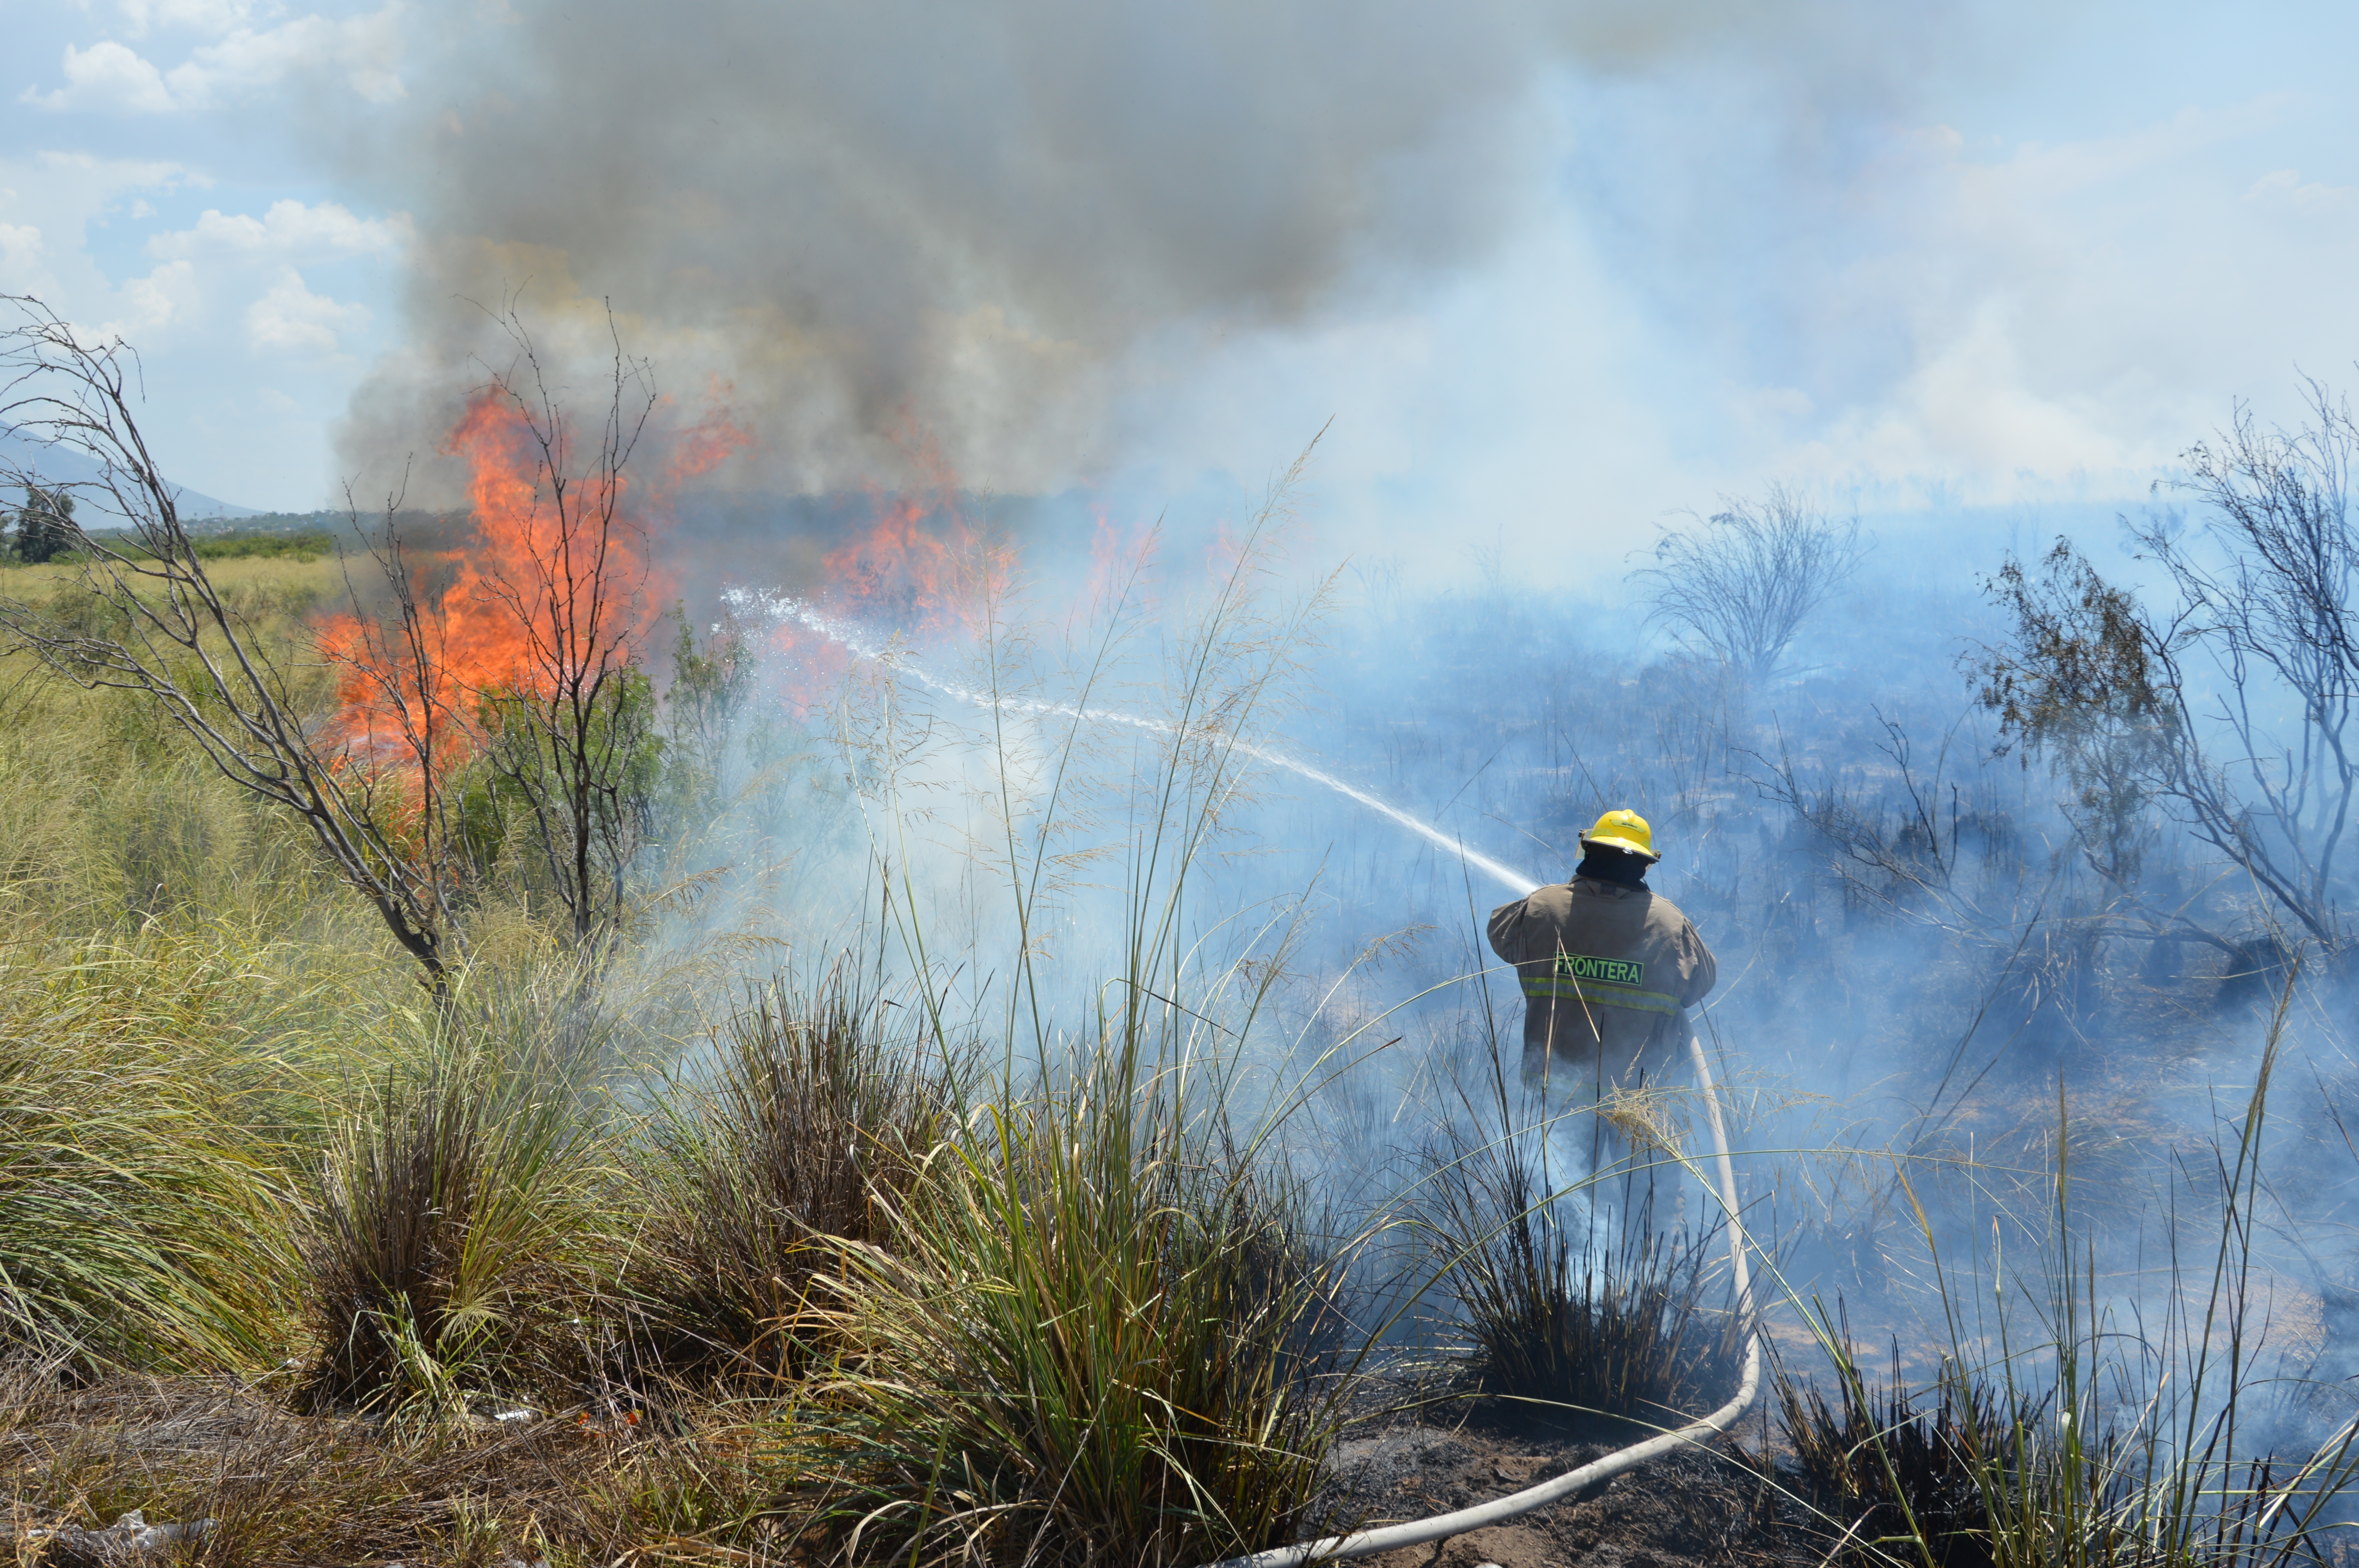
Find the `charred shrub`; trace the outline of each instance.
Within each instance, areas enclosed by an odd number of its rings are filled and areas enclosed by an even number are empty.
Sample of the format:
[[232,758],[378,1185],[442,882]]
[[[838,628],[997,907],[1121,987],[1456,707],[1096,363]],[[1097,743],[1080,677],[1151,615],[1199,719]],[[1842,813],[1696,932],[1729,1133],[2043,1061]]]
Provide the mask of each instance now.
[[[2140,1451],[2060,1390],[2027,1393],[1945,1356],[1932,1389],[1921,1397],[1901,1383],[1896,1346],[1893,1375],[1871,1389],[1845,1348],[1834,1348],[1835,1400],[1779,1373],[1777,1382],[1781,1426],[1823,1516],[1841,1532],[1837,1553],[1854,1560],[1922,1563],[1930,1568],[2007,1568],[2025,1562],[2056,1561],[2059,1543],[2070,1543],[2067,1560],[2093,1565],[2242,1561],[2244,1546],[2262,1547],[2250,1524],[2269,1498],[2267,1465],[2254,1467],[2242,1486],[2219,1486],[2205,1507],[2181,1511],[2201,1487],[2173,1503],[2171,1485],[2141,1488],[2169,1473],[2147,1435]],[[2199,1544],[2190,1526],[2201,1512],[2215,1526],[2212,1541]]]
[[2217,997],[2221,1007],[2265,1007],[2274,1000],[2285,985],[2295,958],[2291,945],[2273,932],[2261,932],[2231,942],[2225,948]]
[[1781,1428],[1822,1511],[1843,1528],[1845,1547],[1853,1556],[1890,1555],[1947,1568],[1989,1568],[1995,1560],[1983,1482],[1988,1459],[2006,1454],[2010,1425],[2033,1418],[2031,1410],[2004,1413],[1994,1392],[1960,1374],[1942,1377],[1930,1410],[1919,1406],[1897,1376],[1897,1367],[1891,1380],[1871,1390],[1846,1358],[1838,1365],[1839,1397],[1832,1407],[1821,1391],[1778,1373],[1777,1386]]

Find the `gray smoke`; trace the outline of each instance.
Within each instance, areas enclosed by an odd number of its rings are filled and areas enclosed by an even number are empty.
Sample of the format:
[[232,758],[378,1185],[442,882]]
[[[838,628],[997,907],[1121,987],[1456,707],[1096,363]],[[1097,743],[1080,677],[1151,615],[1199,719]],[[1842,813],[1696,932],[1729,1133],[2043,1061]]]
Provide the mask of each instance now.
[[962,480],[1005,492],[1036,490],[1092,472],[1122,446],[1126,396],[1182,372],[1192,355],[1226,340],[1401,297],[1483,257],[1560,174],[1566,70],[1629,71],[1692,49],[1779,59],[1777,89],[1826,114],[1889,90],[1864,60],[1908,59],[1887,22],[1823,5],[1805,18],[1695,3],[1645,9],[1523,3],[1123,5],[1028,0],[949,6],[887,0],[836,5],[703,0],[667,6],[530,0],[472,23],[451,12],[447,47],[416,79],[395,135],[380,121],[342,146],[345,170],[419,224],[404,351],[378,367],[355,403],[342,452],[347,470],[373,475],[434,443],[465,387],[505,353],[479,310],[512,295],[590,396],[610,300],[625,338],[686,406],[720,388],[758,439],[736,481],[801,492],[908,478],[910,450],[929,438]]

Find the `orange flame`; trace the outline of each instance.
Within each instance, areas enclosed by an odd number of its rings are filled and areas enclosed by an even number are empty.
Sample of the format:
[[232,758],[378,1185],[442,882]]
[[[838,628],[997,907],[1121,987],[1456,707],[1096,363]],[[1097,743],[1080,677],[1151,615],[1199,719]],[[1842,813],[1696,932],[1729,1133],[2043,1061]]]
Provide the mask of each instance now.
[[397,563],[417,616],[332,614],[314,625],[319,646],[338,670],[338,710],[328,733],[353,763],[413,791],[423,777],[438,780],[471,754],[475,738],[463,715],[486,694],[505,692],[546,697],[569,671],[598,660],[625,665],[639,660],[671,582],[648,558],[649,541],[670,525],[672,492],[748,443],[751,438],[718,406],[690,426],[655,433],[665,449],[653,483],[612,466],[568,474],[571,431],[538,429],[514,398],[491,386],[472,396],[442,449],[468,464],[473,547]]
[[[939,638],[975,633],[1012,580],[1016,561],[1012,548],[988,537],[962,494],[957,476],[930,438],[903,443],[919,472],[919,484],[898,493],[870,492],[875,519],[864,531],[826,554],[821,560],[822,587],[817,596],[830,611],[849,615],[879,634],[897,636],[919,646]],[[837,643],[786,624],[770,633],[771,652],[790,661],[792,672],[783,682],[788,709],[805,718],[822,703],[848,668],[848,656]]]

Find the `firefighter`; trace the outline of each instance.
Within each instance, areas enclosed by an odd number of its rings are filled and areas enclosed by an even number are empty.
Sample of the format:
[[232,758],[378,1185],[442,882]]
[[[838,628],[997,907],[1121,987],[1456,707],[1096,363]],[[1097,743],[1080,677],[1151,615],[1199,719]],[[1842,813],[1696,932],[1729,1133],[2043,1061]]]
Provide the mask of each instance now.
[[1666,1078],[1680,1059],[1689,1025],[1685,1011],[1701,1000],[1716,982],[1716,961],[1683,912],[1645,885],[1646,871],[1658,860],[1647,822],[1632,810],[1607,810],[1580,840],[1585,855],[1569,883],[1545,886],[1493,912],[1487,931],[1498,957],[1516,967],[1527,1003],[1521,1076],[1552,1100],[1597,1098],[1616,1089],[1636,1089]]

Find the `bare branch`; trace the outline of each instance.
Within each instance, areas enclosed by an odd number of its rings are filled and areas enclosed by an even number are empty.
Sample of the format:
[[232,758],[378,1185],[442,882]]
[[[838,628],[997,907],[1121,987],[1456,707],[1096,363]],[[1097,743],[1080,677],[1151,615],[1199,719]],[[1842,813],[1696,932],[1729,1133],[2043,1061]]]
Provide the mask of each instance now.
[[2000,716],[2002,742],[2045,757],[2077,790],[2075,826],[2093,867],[2127,887],[2148,829],[2149,802],[2162,805],[2249,877],[2256,891],[2332,953],[2347,945],[2345,848],[2359,778],[2359,534],[2351,518],[2351,478],[2359,436],[2347,406],[2316,382],[2309,384],[2311,422],[2297,430],[2265,429],[2239,405],[2227,428],[2184,454],[2189,472],[2180,487],[2202,506],[2202,527],[2190,532],[2172,515],[2131,529],[2134,542],[2166,574],[2175,602],[2169,619],[2158,618],[2060,538],[2035,578],[2012,558],[1984,588],[2013,622],[2009,640],[1969,657],[1984,704]]
[[649,366],[628,356],[614,335],[608,395],[595,441],[576,473],[574,429],[524,322],[512,307],[499,319],[516,350],[514,369],[495,373],[480,395],[530,456],[533,487],[527,515],[500,519],[497,525],[526,530],[531,548],[495,553],[479,591],[501,609],[518,636],[511,668],[477,696],[490,763],[534,823],[543,868],[580,943],[595,944],[612,935],[628,916],[626,879],[647,837],[656,752],[654,695],[642,665],[641,640],[654,622],[647,602],[644,535],[625,505],[628,467],[658,401]]

